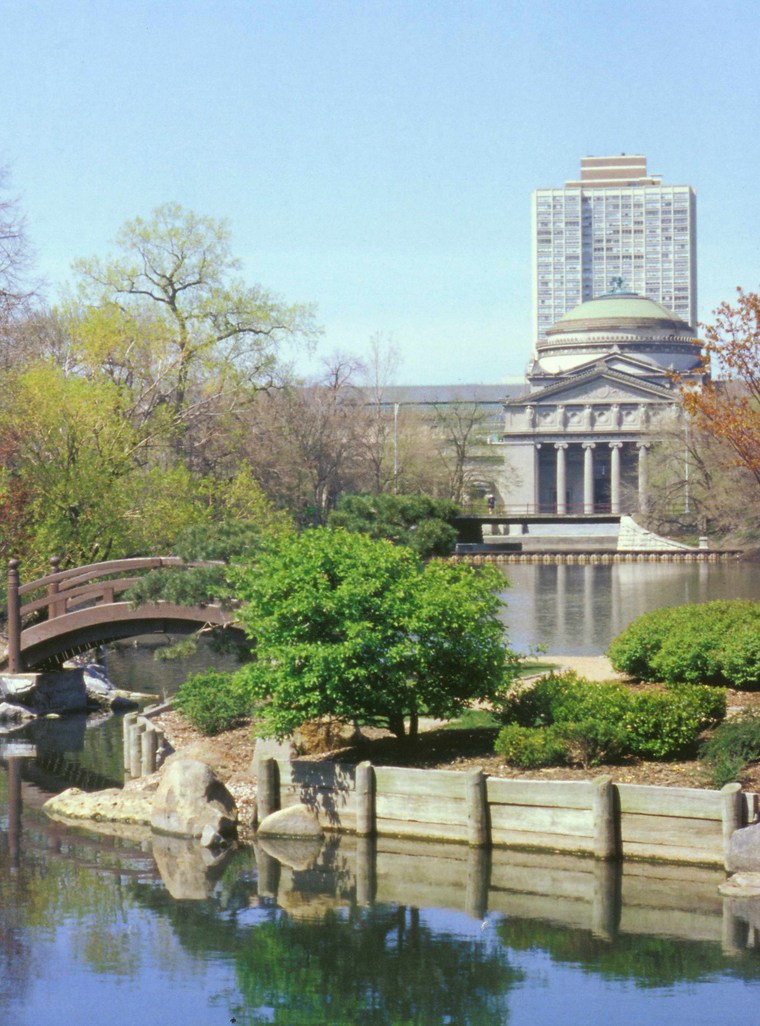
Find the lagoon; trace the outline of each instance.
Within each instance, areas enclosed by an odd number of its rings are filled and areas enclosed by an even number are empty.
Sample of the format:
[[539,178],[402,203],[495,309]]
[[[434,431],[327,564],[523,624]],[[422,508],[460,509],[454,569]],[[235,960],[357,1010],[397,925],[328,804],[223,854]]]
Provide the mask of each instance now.
[[[716,870],[638,863],[610,866],[568,856],[494,851],[490,856],[457,846],[405,845],[388,838],[362,851],[348,837],[309,854],[242,847],[208,870],[197,853],[159,841],[101,835],[50,822],[39,809],[63,763],[109,778],[121,769],[118,721],[103,729],[72,722],[65,732],[37,730],[48,759],[0,763],[0,1017],[19,1026],[53,1026],[104,1019],[112,1026],[154,1021],[179,1026],[280,1024],[284,1026],[435,1026],[549,1026],[625,1026],[635,1021],[690,1026],[756,1023],[760,991],[760,908],[720,898],[716,889],[724,874]],[[760,598],[755,564],[708,565],[510,566],[505,613],[512,646],[526,651],[540,644],[556,654],[598,654],[630,619],[658,605],[731,597]],[[173,691],[187,666],[154,662],[150,650],[123,645],[109,654],[109,672],[120,685],[165,696]]]
[[748,561],[732,561],[723,563],[671,564],[667,563],[591,565],[565,564],[517,564],[502,568],[510,585],[501,595],[506,604],[502,618],[509,627],[509,646],[520,652],[529,652],[543,646],[550,655],[596,655],[604,653],[615,636],[636,617],[657,607],[738,598],[760,601],[760,564]]

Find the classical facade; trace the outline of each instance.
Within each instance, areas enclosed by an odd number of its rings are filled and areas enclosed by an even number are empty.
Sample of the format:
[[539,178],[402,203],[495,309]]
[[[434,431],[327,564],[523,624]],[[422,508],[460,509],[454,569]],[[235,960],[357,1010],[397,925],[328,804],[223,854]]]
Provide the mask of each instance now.
[[546,338],[538,341],[527,374],[529,389],[525,394],[504,400],[505,479],[500,498],[504,505],[524,512],[560,514],[630,513],[646,509],[648,489],[648,452],[658,425],[679,420],[681,414],[674,374],[690,381],[701,377],[700,343],[693,328],[661,304],[627,290],[620,278],[614,280],[612,291],[576,306],[546,330]]
[[696,195],[689,185],[664,185],[660,176],[648,174],[646,156],[625,154],[608,157],[583,157],[579,179],[566,182],[563,188],[539,188],[533,195],[533,282],[534,338],[544,341],[549,328],[579,303],[604,293],[613,275],[623,277],[636,293],[661,303],[688,324],[696,324],[697,311],[696,234]]

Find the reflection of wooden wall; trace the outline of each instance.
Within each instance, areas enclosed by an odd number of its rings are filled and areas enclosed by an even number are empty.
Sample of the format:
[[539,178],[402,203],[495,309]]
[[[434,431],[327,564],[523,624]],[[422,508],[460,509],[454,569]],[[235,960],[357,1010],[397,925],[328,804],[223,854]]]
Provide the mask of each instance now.
[[[328,762],[264,758],[259,772],[260,807],[269,809],[302,803],[316,810],[325,829],[360,834],[466,842],[475,847],[519,847],[583,853],[606,859],[620,856],[706,864],[723,864],[727,841],[734,830],[755,818],[756,796],[742,794],[738,784],[729,784],[721,791],[615,784],[607,777],[586,781],[546,781],[493,778],[476,771],[470,773],[377,766],[363,763],[356,767]],[[279,794],[264,793],[275,787]]]
[[[501,849],[490,851],[455,844],[386,837],[369,839],[345,837],[329,844],[308,864],[278,863],[267,851],[272,839],[263,839],[257,847],[260,884],[283,907],[300,916],[318,915],[335,903],[381,904],[451,909],[485,921],[487,915],[545,921],[564,927],[589,931],[592,935],[609,941],[620,935],[652,935],[719,943],[728,954],[752,944],[746,923],[735,917],[731,903],[720,896],[717,889],[725,877],[720,868],[633,861],[601,861],[571,854]],[[276,879],[272,874],[270,864],[277,867]]]

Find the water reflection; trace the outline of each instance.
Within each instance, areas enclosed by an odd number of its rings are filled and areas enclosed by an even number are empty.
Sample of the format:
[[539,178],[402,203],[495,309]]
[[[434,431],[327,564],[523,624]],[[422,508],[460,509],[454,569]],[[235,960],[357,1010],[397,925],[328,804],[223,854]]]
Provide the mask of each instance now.
[[[760,920],[756,911],[717,896],[720,871],[690,867],[605,863],[564,855],[472,850],[456,845],[335,839],[322,846],[282,845],[237,850],[210,866],[196,847],[167,839],[101,838],[51,822],[38,809],[43,796],[22,778],[24,811],[20,861],[12,852],[10,816],[0,816],[0,1010],[19,1026],[58,1026],[107,1014],[110,1026],[125,1026],[148,1017],[170,1023],[307,1024],[535,1024],[558,1021],[553,987],[561,985],[560,1021],[607,1024],[635,1020],[618,1017],[621,1006],[638,1021],[652,1019],[655,998],[663,1021],[693,1025],[720,994],[737,1022],[752,1021],[760,976],[755,936]],[[9,776],[0,773],[0,809],[8,809]],[[632,1011],[630,983],[641,993]]]
[[516,564],[502,568],[511,586],[502,595],[507,604],[503,617],[510,629],[510,644],[519,651],[528,651],[544,645],[549,653],[591,655],[605,652],[612,639],[636,617],[657,607],[732,598],[760,599],[760,575],[755,564],[746,561],[719,564],[625,564],[598,565],[558,564]]

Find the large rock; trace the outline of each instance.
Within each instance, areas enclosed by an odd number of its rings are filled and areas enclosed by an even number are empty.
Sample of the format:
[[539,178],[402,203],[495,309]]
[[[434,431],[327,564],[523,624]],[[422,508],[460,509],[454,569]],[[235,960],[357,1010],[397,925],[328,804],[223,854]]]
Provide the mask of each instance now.
[[39,714],[79,712],[87,711],[89,705],[83,672],[80,668],[71,670],[17,674],[3,674],[0,678],[0,698],[23,704]]
[[137,708],[139,700],[151,697],[122,691],[114,687],[100,668],[93,664],[86,667],[71,667],[56,671],[14,674],[0,674],[0,701],[20,703],[38,715],[86,712],[96,708],[102,708],[112,710]]
[[219,855],[213,855],[190,839],[156,835],[153,839],[152,848],[153,856],[162,879],[171,896],[178,900],[206,900],[212,892],[215,883],[222,873],[230,853],[229,849]]
[[180,754],[172,757],[163,768],[160,782],[154,797],[151,824],[154,830],[169,835],[200,838],[207,825],[222,837],[232,837],[236,834],[237,811],[233,798],[219,778],[208,765],[196,759],[184,757]]
[[730,872],[734,873],[742,871],[751,872],[760,872],[760,822],[734,831],[730,838],[726,864],[726,869]]

